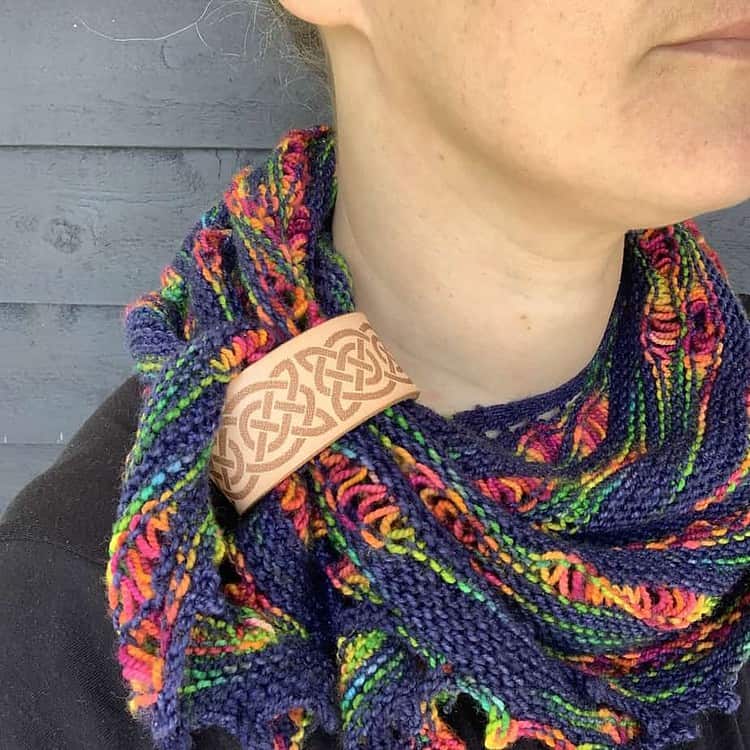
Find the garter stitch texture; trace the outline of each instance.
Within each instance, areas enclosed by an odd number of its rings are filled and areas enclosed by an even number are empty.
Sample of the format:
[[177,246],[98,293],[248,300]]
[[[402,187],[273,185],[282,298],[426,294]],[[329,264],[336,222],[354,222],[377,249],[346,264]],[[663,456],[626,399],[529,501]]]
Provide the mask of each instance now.
[[658,749],[696,737],[700,710],[735,711],[740,703],[733,686],[750,650],[750,485],[750,323],[720,261],[693,221],[626,233],[620,287],[606,332],[593,359],[576,378],[550,392],[511,403],[442,416],[414,400],[401,401],[347,433],[239,516],[208,478],[208,462],[227,384],[249,365],[302,330],[356,309],[349,270],[332,245],[331,221],[336,192],[334,130],[321,125],[287,132],[264,162],[236,172],[221,201],[201,216],[160,278],[161,288],[138,298],[124,310],[125,337],[143,390],[137,433],[122,470],[122,490],[109,548],[106,587],[131,714],[149,728],[159,749],[188,750],[196,728],[219,725],[236,736],[245,750],[299,750],[316,725],[342,736],[345,750],[459,750],[465,746],[448,723],[446,710],[460,693],[470,696],[486,717],[486,748],[509,748],[518,737],[533,737],[558,750]]

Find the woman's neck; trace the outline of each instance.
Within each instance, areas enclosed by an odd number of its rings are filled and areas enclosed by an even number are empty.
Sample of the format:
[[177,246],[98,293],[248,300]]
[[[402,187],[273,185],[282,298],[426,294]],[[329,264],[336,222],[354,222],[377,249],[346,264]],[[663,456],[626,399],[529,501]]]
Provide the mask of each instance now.
[[510,185],[466,153],[422,140],[418,149],[389,133],[373,141],[374,132],[337,131],[337,195],[332,228],[334,245],[347,261],[352,273],[356,308],[364,312],[388,349],[421,390],[419,402],[445,415],[481,404],[504,403],[551,390],[576,375],[590,361],[602,338],[616,298],[622,264],[624,232],[574,225],[562,207],[564,198],[545,206],[543,197],[519,184]]

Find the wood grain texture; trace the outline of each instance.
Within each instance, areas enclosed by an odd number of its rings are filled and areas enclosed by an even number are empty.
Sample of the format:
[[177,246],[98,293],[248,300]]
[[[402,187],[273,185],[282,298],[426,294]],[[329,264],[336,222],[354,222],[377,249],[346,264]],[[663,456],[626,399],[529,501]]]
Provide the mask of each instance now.
[[125,347],[121,321],[123,308],[114,306],[58,304],[54,305],[5,303],[0,305],[0,351],[10,353],[0,359],[0,444],[29,444],[44,445],[64,443],[104,398],[131,374],[132,361]]
[[738,292],[750,292],[750,200],[721,211],[702,214],[695,219],[709,243],[714,247],[726,269],[731,287]]
[[76,0],[67,4],[51,0],[36,0],[30,13],[28,3],[0,3],[0,99],[3,113],[0,117],[0,145],[55,145],[160,147],[267,148],[286,127],[310,125],[329,111],[322,88],[290,61],[280,59],[278,50],[267,42],[269,12],[263,2],[234,3],[182,0],[178,3],[137,0]]
[[221,197],[235,171],[266,153],[252,150],[154,149],[62,149],[14,148],[0,151],[0,219],[4,242],[0,252],[0,301],[24,303],[75,303],[123,305],[158,282],[161,267],[170,261],[201,214]]

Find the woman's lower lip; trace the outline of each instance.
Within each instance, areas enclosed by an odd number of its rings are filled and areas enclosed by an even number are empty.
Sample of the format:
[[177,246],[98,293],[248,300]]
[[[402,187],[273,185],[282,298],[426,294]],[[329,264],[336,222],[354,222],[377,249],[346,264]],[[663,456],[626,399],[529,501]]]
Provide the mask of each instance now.
[[750,61],[750,39],[736,39],[709,39],[665,46],[668,49],[698,53],[706,55],[727,57],[735,59],[746,59]]

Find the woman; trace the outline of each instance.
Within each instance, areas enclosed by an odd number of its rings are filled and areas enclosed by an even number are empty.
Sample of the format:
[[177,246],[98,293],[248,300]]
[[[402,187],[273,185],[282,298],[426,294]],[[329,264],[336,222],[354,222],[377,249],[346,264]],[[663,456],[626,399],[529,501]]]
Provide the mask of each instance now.
[[[335,90],[336,124],[286,132],[267,158],[238,172],[218,203],[200,217],[155,289],[127,306],[125,330],[136,372],[93,414],[53,467],[20,492],[4,517],[5,681],[15,686],[1,709],[8,747],[401,748],[740,749],[750,731],[745,663],[748,646],[750,325],[719,258],[690,216],[740,203],[750,195],[750,141],[747,137],[749,53],[736,43],[680,44],[740,18],[637,2],[457,3],[284,0],[290,23],[319,32]],[[396,363],[418,389],[321,444],[311,458],[247,503],[222,489],[231,384],[258,384],[264,358],[357,310],[367,315],[379,349],[322,363],[304,393],[309,400],[334,392],[350,407],[379,362]],[[246,419],[244,452],[300,418],[299,404],[286,391],[277,411]]]

